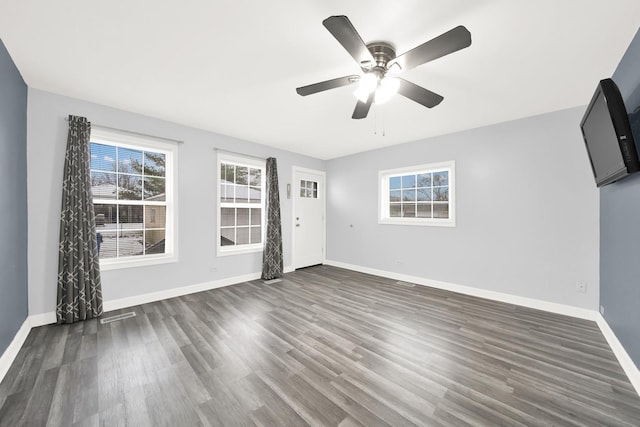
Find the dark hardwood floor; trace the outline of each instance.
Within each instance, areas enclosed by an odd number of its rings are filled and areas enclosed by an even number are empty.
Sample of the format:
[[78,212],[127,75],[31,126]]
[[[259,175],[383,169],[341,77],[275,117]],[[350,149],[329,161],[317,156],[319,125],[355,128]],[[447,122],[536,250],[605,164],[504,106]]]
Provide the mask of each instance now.
[[404,283],[326,266],[319,266],[287,274],[281,283],[268,285],[255,281],[144,305],[106,314],[135,311],[137,316],[103,325],[94,320],[69,326],[46,326],[33,329],[0,387],[0,426],[9,426],[344,426],[392,426],[415,425],[440,426],[550,426],[640,426],[640,401],[595,323],[540,311]]

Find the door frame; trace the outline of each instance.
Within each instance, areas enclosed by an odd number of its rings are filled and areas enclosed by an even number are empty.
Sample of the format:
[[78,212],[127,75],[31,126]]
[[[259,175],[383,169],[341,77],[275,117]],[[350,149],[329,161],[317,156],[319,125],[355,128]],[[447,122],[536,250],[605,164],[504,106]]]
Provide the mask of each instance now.
[[320,193],[322,197],[322,224],[323,228],[322,233],[322,243],[323,247],[322,264],[326,263],[326,193],[326,187],[327,183],[325,171],[312,169],[296,166],[292,166],[292,180],[291,197],[292,201],[291,220],[291,233],[292,267],[293,271],[297,268],[295,264],[295,222],[296,202],[297,198],[296,191],[297,186],[296,177],[297,172],[314,174],[322,176],[323,182]]

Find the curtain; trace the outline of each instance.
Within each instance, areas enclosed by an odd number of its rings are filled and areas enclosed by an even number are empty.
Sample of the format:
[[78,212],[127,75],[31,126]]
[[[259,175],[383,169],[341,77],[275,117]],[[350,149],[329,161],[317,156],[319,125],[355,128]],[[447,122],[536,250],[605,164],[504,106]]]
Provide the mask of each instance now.
[[64,167],[62,203],[60,229],[57,301],[56,313],[58,324],[72,323],[102,315],[102,295],[94,211],[91,190],[90,165],[90,149],[89,145],[91,125],[85,117],[69,116],[69,128]]
[[275,158],[271,157],[266,160],[266,196],[267,200],[266,213],[266,240],[263,255],[263,260],[262,279],[270,280],[283,276],[283,270],[282,241],[281,227],[280,204],[277,170],[277,162]]

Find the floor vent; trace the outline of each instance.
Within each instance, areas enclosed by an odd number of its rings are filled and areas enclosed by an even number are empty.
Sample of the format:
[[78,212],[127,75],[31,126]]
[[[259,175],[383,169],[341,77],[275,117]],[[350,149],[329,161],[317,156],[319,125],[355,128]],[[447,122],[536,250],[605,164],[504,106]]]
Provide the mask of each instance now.
[[135,312],[126,312],[128,313],[124,313],[104,318],[100,319],[100,323],[102,324],[106,324],[121,320],[137,316]]
[[272,284],[282,282],[282,280],[277,278],[275,279],[274,279],[263,281],[264,284]]
[[396,284],[401,285],[407,287],[415,287],[415,284],[407,282],[401,281],[397,281]]

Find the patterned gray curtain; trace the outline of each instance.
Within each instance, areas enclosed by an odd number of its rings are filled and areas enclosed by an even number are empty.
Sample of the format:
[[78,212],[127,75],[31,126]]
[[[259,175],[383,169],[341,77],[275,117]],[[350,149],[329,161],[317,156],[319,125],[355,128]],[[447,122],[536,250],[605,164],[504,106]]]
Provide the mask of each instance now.
[[263,255],[263,260],[262,279],[270,280],[283,276],[283,270],[282,241],[281,227],[280,204],[277,170],[277,162],[275,158],[271,157],[266,160],[266,196],[267,200],[266,213],[266,240]]
[[58,324],[76,322],[102,315],[102,295],[94,211],[91,190],[90,165],[90,149],[89,145],[91,125],[85,117],[69,116],[69,127],[64,169],[59,251],[57,303],[56,311]]

